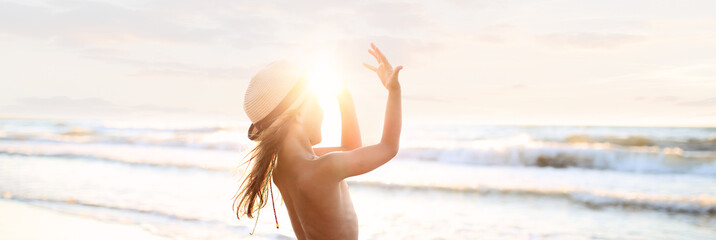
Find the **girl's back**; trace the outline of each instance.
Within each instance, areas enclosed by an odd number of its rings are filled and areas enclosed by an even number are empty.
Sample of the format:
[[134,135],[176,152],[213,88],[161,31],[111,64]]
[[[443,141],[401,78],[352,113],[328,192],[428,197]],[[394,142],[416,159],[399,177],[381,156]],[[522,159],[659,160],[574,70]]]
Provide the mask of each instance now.
[[347,185],[344,180],[338,181],[332,181],[320,171],[327,168],[319,166],[332,158],[332,154],[328,154],[314,160],[285,157],[279,156],[278,164],[273,175],[275,184],[279,189],[284,200],[290,217],[292,226],[298,239],[358,239],[358,226],[357,217],[350,196]]

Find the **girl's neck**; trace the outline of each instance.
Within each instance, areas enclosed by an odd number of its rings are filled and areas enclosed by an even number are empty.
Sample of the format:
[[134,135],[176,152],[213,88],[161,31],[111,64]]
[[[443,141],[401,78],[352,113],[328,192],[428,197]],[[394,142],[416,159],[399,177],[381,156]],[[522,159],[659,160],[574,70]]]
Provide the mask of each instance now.
[[301,125],[296,123],[293,123],[282,142],[280,151],[279,152],[280,160],[282,156],[285,159],[299,159],[312,160],[316,157],[309,139],[306,135]]

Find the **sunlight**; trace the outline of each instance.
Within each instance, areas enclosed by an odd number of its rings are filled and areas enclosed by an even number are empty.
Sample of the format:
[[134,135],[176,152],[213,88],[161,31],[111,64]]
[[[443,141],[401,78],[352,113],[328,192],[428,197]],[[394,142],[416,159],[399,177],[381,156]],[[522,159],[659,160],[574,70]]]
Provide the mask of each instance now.
[[322,97],[326,96],[331,97],[335,97],[342,88],[342,82],[338,74],[332,66],[326,61],[320,61],[315,64],[311,68],[309,72],[309,76],[310,80],[309,87],[315,93]]
[[340,114],[340,110],[335,96],[339,93],[343,86],[341,78],[329,61],[323,59],[313,64],[309,72],[309,89],[319,96],[319,101],[324,113],[324,117],[322,125],[322,142],[316,146],[322,147],[327,146],[340,146],[341,125]]

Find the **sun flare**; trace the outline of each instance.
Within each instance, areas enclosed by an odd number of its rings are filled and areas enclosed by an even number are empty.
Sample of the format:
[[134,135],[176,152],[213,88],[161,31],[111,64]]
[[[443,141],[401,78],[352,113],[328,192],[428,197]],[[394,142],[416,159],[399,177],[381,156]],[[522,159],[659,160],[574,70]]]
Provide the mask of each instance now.
[[324,112],[324,117],[322,125],[322,142],[317,146],[339,146],[340,142],[341,126],[340,111],[336,97],[343,87],[343,83],[338,73],[333,66],[326,61],[318,62],[312,66],[309,72],[309,89],[319,97],[319,102]]
[[342,82],[338,74],[334,68],[330,64],[323,62],[315,64],[310,70],[309,73],[309,87],[313,92],[322,97],[327,96],[334,97],[338,94],[342,87]]

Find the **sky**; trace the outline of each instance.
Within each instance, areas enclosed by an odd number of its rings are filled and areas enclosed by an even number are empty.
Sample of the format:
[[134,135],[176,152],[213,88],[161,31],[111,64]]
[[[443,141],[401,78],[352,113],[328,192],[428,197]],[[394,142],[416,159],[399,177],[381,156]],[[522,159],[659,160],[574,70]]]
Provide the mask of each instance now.
[[394,66],[403,65],[400,77],[402,87],[404,122],[495,124],[683,126],[716,126],[716,1],[464,1],[458,0],[436,1],[175,1],[23,1],[0,1],[0,117],[23,117],[125,119],[221,119],[248,120],[243,110],[243,95],[251,77],[270,62],[283,59],[305,61],[319,55],[327,57],[352,93],[360,123],[375,127],[382,123],[387,93],[374,74],[360,64],[374,61],[367,51],[371,42],[380,47]]

